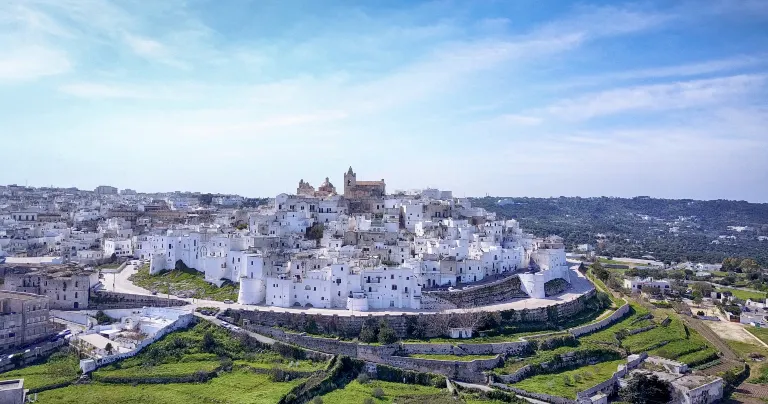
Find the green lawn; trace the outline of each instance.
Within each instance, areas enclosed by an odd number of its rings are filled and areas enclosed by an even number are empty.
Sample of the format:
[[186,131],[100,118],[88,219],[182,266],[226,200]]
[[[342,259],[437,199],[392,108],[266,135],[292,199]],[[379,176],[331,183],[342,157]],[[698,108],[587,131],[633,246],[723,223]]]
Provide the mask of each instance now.
[[73,353],[57,352],[49,357],[46,362],[36,365],[29,366],[21,369],[0,373],[0,380],[24,378],[24,387],[28,389],[38,389],[66,382],[71,382],[77,380],[79,368],[79,360],[77,355]]
[[537,375],[523,380],[517,383],[512,384],[512,386],[523,389],[530,392],[547,394],[574,399],[576,398],[576,393],[598,384],[609,379],[618,368],[618,364],[626,364],[626,359],[618,360],[600,363],[558,373]]
[[431,403],[439,400],[443,401],[447,398],[451,397],[446,389],[440,389],[433,387],[395,383],[373,380],[365,384],[361,384],[356,380],[350,383],[342,389],[332,391],[322,396],[323,404],[355,404],[362,403],[367,398],[372,397],[373,390],[377,387],[383,389],[384,395],[381,399],[374,399],[374,403],[391,403],[396,399],[399,401],[410,398],[415,398],[414,402]]
[[744,300],[750,299],[759,301],[764,302],[766,298],[766,292],[762,292],[754,290],[743,290],[724,287],[718,287],[717,290],[722,292],[723,291],[728,291],[732,293],[734,297]]
[[745,326],[745,329],[762,341],[766,343],[768,343],[768,328],[760,328],[749,326]]
[[155,275],[150,275],[148,265],[145,265],[129,278],[134,284],[143,288],[165,294],[169,293],[173,295],[177,295],[183,292],[189,292],[188,297],[221,301],[228,300],[236,301],[238,296],[238,286],[231,284],[224,284],[220,288],[204,280],[204,274],[193,269],[179,270],[174,270]]
[[412,354],[408,356],[414,358],[437,360],[459,361],[463,361],[468,362],[468,361],[489,359],[497,357],[497,355],[461,355],[439,354]]
[[157,384],[132,386],[125,384],[107,384],[95,383],[65,387],[40,393],[38,399],[40,403],[85,404],[147,404],[151,403],[166,404],[213,403],[222,404],[273,404],[304,380],[298,379],[287,382],[271,382],[266,375],[236,370],[200,384],[188,383]]
[[194,375],[198,371],[210,372],[220,366],[220,361],[206,361],[184,362],[163,364],[154,366],[135,366],[126,368],[114,369],[104,368],[93,373],[93,379],[99,381],[103,381],[110,378],[137,378],[160,377],[172,377],[177,378]]

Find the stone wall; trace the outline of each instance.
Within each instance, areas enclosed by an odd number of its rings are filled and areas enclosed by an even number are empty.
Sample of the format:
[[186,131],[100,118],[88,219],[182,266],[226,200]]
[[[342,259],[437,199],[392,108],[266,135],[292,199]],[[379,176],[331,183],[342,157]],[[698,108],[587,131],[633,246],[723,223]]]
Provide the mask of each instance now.
[[[369,319],[376,321],[385,320],[400,338],[409,338],[408,330],[416,324],[424,325],[423,336],[427,338],[444,336],[440,325],[447,321],[433,321],[431,316],[447,316],[451,314],[433,313],[405,314],[393,316],[368,314],[357,316],[347,316],[312,314],[288,312],[277,312],[270,310],[230,310],[238,315],[240,319],[247,319],[253,325],[260,325],[270,327],[280,327],[302,332],[308,328],[315,328],[325,335],[338,335],[344,337],[355,337],[359,335],[364,322]],[[506,323],[525,322],[545,322],[551,320],[550,308],[555,308],[554,314],[559,318],[568,318],[584,310],[586,301],[594,296],[595,292],[594,288],[577,299],[547,307],[541,307],[533,309],[509,310],[501,311],[500,314]],[[606,320],[615,318],[616,312],[611,317],[601,320],[600,324],[608,324]],[[596,329],[605,325],[591,325]],[[628,307],[616,311],[628,310]]]
[[517,388],[500,383],[491,383],[490,385],[499,389],[512,392],[516,394],[521,396],[530,398],[555,404],[576,404],[576,401],[562,397],[544,394],[529,392],[525,390]]
[[391,356],[384,358],[383,363],[399,368],[421,372],[436,373],[443,375],[451,379],[472,383],[477,383],[484,384],[488,381],[484,372],[501,365],[502,361],[500,355],[494,358],[469,361],[436,360],[406,357]]
[[[67,343],[64,338],[39,345],[35,348],[30,350],[30,352],[23,353],[19,353],[13,356],[19,355],[23,356],[22,363],[23,365],[27,365],[37,361],[51,354]],[[11,370],[15,367],[8,355],[2,355],[0,358],[0,373]]]
[[177,299],[171,299],[150,295],[143,295],[122,293],[103,291],[92,292],[89,299],[89,305],[88,309],[104,310],[105,309],[123,309],[147,307],[159,307],[182,306],[189,304],[185,301]]
[[454,304],[459,308],[468,308],[495,304],[507,302],[516,298],[526,298],[529,296],[522,290],[520,280],[517,275],[513,275],[504,279],[487,284],[456,291],[430,291],[422,292],[422,296],[432,296]]
[[586,399],[600,392],[604,393],[609,396],[614,393],[617,388],[619,379],[624,377],[629,371],[638,367],[647,357],[647,353],[643,353],[635,356],[630,356],[626,365],[619,365],[619,369],[613,374],[611,378],[595,386],[589,388],[577,393],[577,399]]
[[569,332],[576,337],[591,333],[604,328],[623,318],[630,310],[630,305],[626,303],[619,308],[607,317],[599,321],[581,326],[576,327],[569,329]]

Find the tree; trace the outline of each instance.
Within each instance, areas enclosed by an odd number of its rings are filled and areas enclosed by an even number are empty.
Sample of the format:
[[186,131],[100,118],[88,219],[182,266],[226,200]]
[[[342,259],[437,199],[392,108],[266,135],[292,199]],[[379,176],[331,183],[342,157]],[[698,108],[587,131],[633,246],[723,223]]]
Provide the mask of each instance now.
[[207,194],[201,194],[199,197],[199,201],[200,205],[209,206],[212,204],[213,195],[209,193],[205,193]]
[[378,341],[383,344],[389,344],[397,342],[398,338],[397,334],[391,327],[386,320],[382,319],[379,324]]
[[213,352],[216,346],[216,342],[212,332],[208,331],[204,334],[202,341],[202,348],[203,352],[207,352],[208,353]]
[[606,281],[609,277],[610,273],[605,269],[599,261],[597,261],[592,264],[592,270],[596,277],[602,281]]
[[378,331],[376,324],[370,320],[366,320],[363,324],[360,331],[359,338],[361,342],[368,343],[372,343],[377,341],[377,337]]
[[319,241],[323,237],[324,227],[323,223],[316,223],[306,229],[305,236],[307,239]]
[[114,349],[111,343],[107,343],[105,347],[105,351],[106,351],[108,355],[112,355]]
[[636,373],[628,382],[626,387],[621,389],[619,394],[622,400],[634,404],[649,404],[666,403],[670,401],[672,392],[671,385],[668,381],[662,380],[655,375],[648,375],[644,373]]
[[760,267],[756,261],[752,259],[745,259],[741,261],[740,266],[743,272],[754,272],[759,271]]

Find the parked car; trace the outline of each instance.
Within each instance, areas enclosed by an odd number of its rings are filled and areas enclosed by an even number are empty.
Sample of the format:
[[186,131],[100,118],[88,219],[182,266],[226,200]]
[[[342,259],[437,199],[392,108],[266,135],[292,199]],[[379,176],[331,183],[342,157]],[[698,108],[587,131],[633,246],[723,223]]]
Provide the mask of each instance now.
[[232,304],[235,302],[229,299],[226,300],[222,301],[226,304]]

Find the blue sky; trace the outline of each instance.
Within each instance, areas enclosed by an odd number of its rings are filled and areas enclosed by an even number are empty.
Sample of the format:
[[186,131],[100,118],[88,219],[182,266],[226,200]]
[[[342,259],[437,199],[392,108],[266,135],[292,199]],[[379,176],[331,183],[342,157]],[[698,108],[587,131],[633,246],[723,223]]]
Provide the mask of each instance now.
[[454,191],[455,195],[556,196],[631,196],[768,201],[768,0],[619,1],[585,2],[526,0],[492,1],[203,1],[5,0],[0,3],[0,141],[3,156],[0,183],[89,187],[104,184],[147,191],[186,190],[265,196],[294,190],[300,178],[317,185],[327,176],[340,187],[344,170],[353,165],[360,179],[386,179],[390,190],[431,186]]

